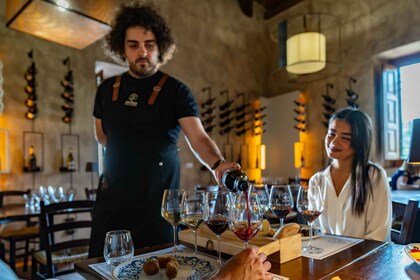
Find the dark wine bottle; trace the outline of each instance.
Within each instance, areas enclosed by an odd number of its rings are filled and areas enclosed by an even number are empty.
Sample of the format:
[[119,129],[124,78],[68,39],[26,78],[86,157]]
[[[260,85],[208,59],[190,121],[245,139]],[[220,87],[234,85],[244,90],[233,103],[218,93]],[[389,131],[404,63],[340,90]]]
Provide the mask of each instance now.
[[36,171],[37,167],[37,161],[35,153],[35,150],[33,145],[32,144],[29,148],[29,158],[28,169],[31,171]]
[[242,191],[247,191],[249,187],[249,178],[246,172],[242,170],[226,170],[223,175],[222,177],[222,181],[225,186],[231,191],[233,192]]

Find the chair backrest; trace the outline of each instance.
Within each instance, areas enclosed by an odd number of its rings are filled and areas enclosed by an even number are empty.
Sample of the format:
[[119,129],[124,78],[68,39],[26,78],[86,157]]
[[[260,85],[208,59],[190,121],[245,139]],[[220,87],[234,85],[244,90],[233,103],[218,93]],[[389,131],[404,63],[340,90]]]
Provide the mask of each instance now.
[[[59,241],[54,240],[57,233],[84,228],[91,228],[92,226],[91,214],[93,209],[94,201],[88,200],[76,200],[74,201],[62,202],[46,205],[41,201],[41,214],[40,218],[41,222],[41,236],[45,249],[48,267],[52,267],[52,261],[51,254],[55,252],[64,250],[68,251],[71,249],[84,247],[89,245],[89,237],[85,237],[76,238],[74,235],[71,240]],[[78,213],[89,213],[89,219],[82,220],[78,219],[63,219],[63,216]]]
[[406,244],[410,243],[414,230],[418,209],[419,202],[416,200],[410,199],[407,205],[397,202],[392,202],[393,217],[398,216],[403,217],[401,226],[400,230],[395,229],[391,229],[391,239],[394,243],[401,244]]
[[89,200],[96,200],[97,190],[98,189],[93,189],[85,188],[86,199],[87,198]]
[[23,195],[29,195],[31,191],[32,190],[28,189],[24,191],[20,190],[12,190],[0,191],[0,207],[2,207],[4,203],[4,199],[7,197],[21,197],[23,200]]

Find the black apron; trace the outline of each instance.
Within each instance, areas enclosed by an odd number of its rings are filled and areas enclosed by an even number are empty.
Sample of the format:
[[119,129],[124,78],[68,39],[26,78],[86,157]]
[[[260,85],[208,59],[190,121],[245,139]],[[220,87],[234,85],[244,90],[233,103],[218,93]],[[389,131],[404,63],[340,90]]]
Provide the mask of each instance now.
[[[93,222],[89,252],[89,257],[102,256],[105,236],[108,231],[121,229],[130,230],[132,235],[135,248],[141,248],[171,242],[173,237],[172,227],[163,218],[160,213],[163,190],[169,188],[179,188],[180,166],[177,144],[170,142],[162,123],[159,112],[159,99],[148,104],[139,100],[136,107],[130,108],[123,107],[125,102],[120,96],[107,108],[102,121],[107,137],[107,147],[105,156],[104,179],[101,187],[98,191],[97,198],[93,212]],[[127,123],[127,119],[134,120]]]

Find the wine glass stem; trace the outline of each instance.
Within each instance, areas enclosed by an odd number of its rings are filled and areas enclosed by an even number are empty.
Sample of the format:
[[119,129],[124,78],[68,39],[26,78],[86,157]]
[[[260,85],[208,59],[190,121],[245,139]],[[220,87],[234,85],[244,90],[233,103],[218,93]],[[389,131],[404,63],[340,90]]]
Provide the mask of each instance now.
[[309,248],[312,247],[312,243],[311,245],[313,233],[312,226],[313,222],[309,222],[309,239],[308,246]]
[[221,257],[221,239],[220,235],[217,235],[218,247],[218,261],[220,265],[222,264]]
[[197,231],[195,230],[193,231],[194,235],[194,254],[198,253],[197,252]]
[[248,245],[248,241],[244,241],[244,249],[247,249]]
[[280,228],[282,228],[284,223],[284,218],[280,218]]
[[175,225],[173,225],[173,241],[174,243],[173,252],[176,252],[176,242],[177,230],[177,226]]

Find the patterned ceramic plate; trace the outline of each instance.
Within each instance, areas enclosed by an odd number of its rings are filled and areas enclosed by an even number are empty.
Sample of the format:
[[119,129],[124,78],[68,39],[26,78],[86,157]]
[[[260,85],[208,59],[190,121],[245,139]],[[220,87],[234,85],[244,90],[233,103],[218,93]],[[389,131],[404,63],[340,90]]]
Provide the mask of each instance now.
[[[201,255],[195,255],[188,253],[179,252],[174,255],[180,265],[177,277],[174,279],[181,279],[196,280],[209,277],[218,272],[218,264],[216,260],[212,258]],[[136,257],[119,265],[114,269],[113,274],[114,278],[120,280],[131,280],[150,279],[156,280],[160,279],[164,280],[168,279],[165,274],[165,269],[161,269],[156,275],[146,275],[143,271],[143,266],[146,260],[152,257],[157,258],[158,255],[149,255]],[[171,256],[171,254],[164,254],[158,256]]]
[[416,251],[419,250],[420,250],[420,243],[415,243],[417,244],[409,244],[404,247],[404,250],[409,257],[415,262],[420,265],[420,251]]

